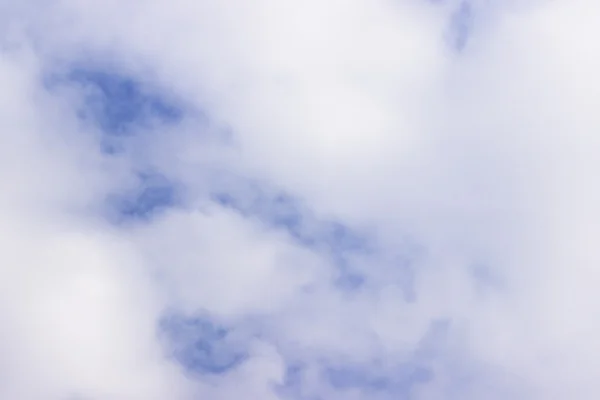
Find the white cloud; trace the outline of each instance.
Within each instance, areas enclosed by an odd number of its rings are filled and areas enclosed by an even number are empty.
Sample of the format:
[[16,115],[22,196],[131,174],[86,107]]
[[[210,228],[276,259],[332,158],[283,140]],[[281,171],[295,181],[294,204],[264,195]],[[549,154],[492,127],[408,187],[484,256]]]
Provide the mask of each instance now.
[[[433,378],[412,388],[414,399],[538,399],[597,398],[599,324],[595,322],[599,227],[597,169],[600,84],[594,79],[600,60],[595,44],[597,4],[587,0],[510,2],[500,6],[472,0],[472,34],[460,55],[448,47],[449,21],[460,2],[394,1],[152,1],[32,1],[2,5],[1,31],[0,94],[0,351],[0,396],[18,399],[107,399],[278,398],[277,385],[286,385],[286,367],[295,362],[306,366],[302,384],[287,384],[289,393],[346,398],[392,398],[399,386],[398,365],[420,365],[433,371]],[[77,119],[78,86],[52,92],[42,86],[45,72],[66,69],[74,62],[129,76],[154,89],[166,88],[192,108],[206,113],[209,123],[194,118],[127,139],[125,152],[111,156],[100,151],[101,131]],[[158,338],[159,321],[168,310],[189,315],[204,313],[227,326],[247,353],[245,361],[219,375],[190,373],[166,354],[171,348]],[[321,246],[305,246],[283,227],[267,221],[254,191],[236,184],[249,179],[267,193],[276,187],[300,200],[306,209],[298,212],[303,236],[325,241],[321,222],[331,220],[372,233],[373,253],[361,248],[344,260],[367,280],[355,290],[342,290],[333,283],[341,268]],[[115,226],[102,219],[105,197],[131,189],[137,171],[150,167],[184,186],[183,205],[148,220]],[[344,389],[335,386],[319,371],[345,364],[359,366],[386,384]],[[231,188],[247,209],[242,213],[210,201],[210,195]],[[435,321],[448,321],[444,333],[428,342]],[[407,257],[406,237],[421,249],[415,257]],[[223,129],[232,131],[232,146],[218,140]],[[409,258],[410,267],[400,270],[401,257]],[[416,298],[407,302],[407,284]]]

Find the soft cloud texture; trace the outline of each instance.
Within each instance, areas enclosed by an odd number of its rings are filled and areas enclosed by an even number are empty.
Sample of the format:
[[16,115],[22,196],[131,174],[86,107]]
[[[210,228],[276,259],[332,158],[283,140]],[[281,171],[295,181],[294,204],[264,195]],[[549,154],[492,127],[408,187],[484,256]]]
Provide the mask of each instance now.
[[594,239],[600,236],[598,162],[600,83],[593,77],[600,66],[600,49],[596,47],[598,5],[588,0],[525,1],[517,2],[396,0],[300,1],[133,0],[129,1],[25,0],[0,3],[0,113],[3,121],[0,139],[0,398],[23,400],[354,399],[595,399],[600,395],[597,309],[600,253]]

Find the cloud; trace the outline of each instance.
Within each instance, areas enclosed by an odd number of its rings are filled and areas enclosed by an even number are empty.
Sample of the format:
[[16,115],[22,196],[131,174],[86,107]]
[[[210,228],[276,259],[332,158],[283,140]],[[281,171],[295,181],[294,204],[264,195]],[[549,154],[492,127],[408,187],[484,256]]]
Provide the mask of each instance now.
[[500,5],[482,1],[234,1],[28,1],[3,5],[0,20],[0,113],[3,121],[0,144],[0,397],[15,399],[278,399],[538,399],[597,398],[598,325],[595,321],[598,252],[594,240],[598,235],[597,139],[599,86],[593,79],[600,57],[593,45],[596,5],[588,0],[507,2]]

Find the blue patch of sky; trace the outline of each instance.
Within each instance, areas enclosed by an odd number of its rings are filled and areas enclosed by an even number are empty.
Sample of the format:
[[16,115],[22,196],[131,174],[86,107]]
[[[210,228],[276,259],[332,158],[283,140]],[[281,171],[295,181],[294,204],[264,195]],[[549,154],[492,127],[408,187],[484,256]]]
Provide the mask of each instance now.
[[406,363],[387,370],[379,370],[370,366],[341,366],[324,368],[323,373],[330,385],[336,389],[340,390],[353,389],[358,389],[369,392],[380,392],[402,397],[407,399],[415,385],[426,383],[432,380],[434,376],[432,370],[425,366],[414,363]]
[[443,356],[451,321],[440,319],[432,321],[429,328],[414,350],[408,353],[403,360],[393,359],[385,353],[369,362],[360,364],[344,362],[332,362],[325,359],[315,360],[289,360],[282,384],[277,387],[277,393],[283,398],[292,399],[313,400],[320,399],[314,392],[315,370],[320,378],[318,384],[327,386],[332,390],[342,393],[349,390],[362,392],[367,397],[371,395],[379,399],[410,399],[412,394],[416,387],[430,383],[435,379],[435,373],[432,365],[439,361]]
[[495,291],[504,289],[506,285],[502,277],[487,264],[483,263],[473,263],[468,270],[475,282],[476,288],[480,293],[485,294],[490,292],[490,290]]
[[98,70],[91,68],[80,67],[69,71],[64,78],[66,83],[79,86],[84,94],[84,103],[78,111],[81,118],[90,120],[97,125],[106,133],[110,135],[125,135],[130,134],[138,128],[153,122],[166,123],[177,123],[185,116],[183,108],[163,93],[148,88],[140,81],[132,77],[113,71]]
[[[434,374],[428,366],[415,363],[402,363],[389,368],[382,368],[376,364],[354,365],[350,364],[336,365],[321,363],[312,364],[306,363],[295,363],[287,366],[282,384],[276,386],[275,390],[281,398],[291,399],[314,400],[321,399],[319,392],[327,393],[332,391],[342,393],[349,391],[358,391],[367,396],[371,395],[379,399],[387,398],[394,399],[409,399],[416,386],[430,383],[434,378]],[[319,378],[315,381],[315,370]]]
[[473,5],[468,1],[461,1],[457,8],[453,12],[450,19],[450,23],[448,35],[449,36],[450,46],[455,50],[459,52],[463,51],[467,45],[472,32],[473,18]]
[[[359,389],[371,392],[383,393],[410,399],[410,392],[418,385],[426,384],[435,378],[435,374],[430,366],[439,356],[443,351],[447,334],[450,327],[450,321],[441,319],[431,322],[429,328],[414,351],[409,355],[405,361],[394,365],[394,360],[379,360],[384,362],[376,362],[365,365],[344,365],[326,366],[323,370],[327,380],[335,389]],[[385,364],[392,367],[381,367]]]
[[255,218],[273,229],[285,231],[296,242],[326,257],[337,267],[333,283],[339,290],[351,292],[365,288],[370,284],[379,285],[383,276],[383,268],[387,270],[386,284],[393,283],[399,286],[408,302],[416,300],[414,285],[415,263],[424,256],[424,250],[407,237],[402,244],[393,250],[393,256],[381,248],[375,233],[360,227],[354,227],[334,218],[319,216],[301,199],[269,185],[243,178],[229,176],[221,181],[229,182],[213,194],[213,200],[220,205],[231,209],[249,218]]
[[[395,360],[384,354],[379,358],[363,364],[326,361],[326,354],[317,359],[304,357],[302,349],[280,349],[280,354],[288,360],[282,382],[273,388],[281,399],[321,400],[320,394],[332,391],[342,393],[349,390],[361,392],[366,395],[375,395],[377,399],[410,398],[411,394],[418,386],[428,384],[436,378],[432,365],[436,363],[444,352],[446,335],[450,324],[444,319],[433,322],[415,350],[402,360]],[[209,315],[187,316],[173,312],[164,315],[159,324],[160,336],[170,358],[181,366],[190,376],[198,379],[225,374],[237,368],[250,358],[247,345],[255,338],[261,338],[275,344],[279,341],[261,331],[260,325],[250,329],[234,328],[221,323]],[[462,373],[462,380],[467,379],[471,375]],[[289,359],[286,355],[295,355]]]
[[55,92],[66,90],[75,95],[74,111],[79,120],[100,134],[102,150],[109,154],[119,153],[125,150],[128,138],[138,133],[149,135],[157,130],[156,128],[173,125],[182,121],[189,110],[167,90],[130,74],[125,73],[115,67],[110,68],[104,65],[96,65],[92,63],[74,63],[63,68],[49,71],[44,78],[45,88]]
[[214,194],[213,200],[222,206],[230,208],[248,217],[255,217],[273,228],[284,230],[296,241],[302,245],[323,253],[334,261],[338,268],[338,273],[335,284],[341,289],[356,289],[364,284],[366,277],[361,273],[353,269],[350,258],[355,255],[363,255],[368,256],[376,253],[375,245],[369,236],[354,229],[338,221],[319,218],[301,201],[293,196],[276,190],[269,190],[257,183],[245,182],[243,193],[225,191]]
[[119,222],[135,220],[147,220],[167,209],[181,205],[183,188],[171,179],[159,173],[148,171],[143,171],[136,174],[136,182],[135,186],[125,191],[111,194],[106,201],[106,205],[109,217],[115,222]]
[[170,313],[163,317],[159,324],[160,334],[164,340],[164,344],[171,357],[183,367],[191,375],[216,375],[225,373],[230,370],[235,368],[245,361],[248,357],[244,340],[234,335],[232,329],[220,324],[209,316],[201,315],[190,317],[175,313]]
[[[44,78],[46,89],[59,95],[67,93],[74,103],[74,113],[80,121],[98,135],[100,151],[110,156],[121,156],[128,157],[129,153],[143,153],[144,145],[155,139],[154,134],[169,131],[162,129],[182,122],[190,111],[176,96],[167,90],[129,73],[125,73],[117,67],[99,63],[74,62],[49,71]],[[138,170],[133,187],[109,195],[104,205],[109,218],[114,221],[147,219],[164,209],[177,205],[181,198],[182,186],[159,171],[152,170],[134,161],[133,167]]]
[[309,247],[326,247],[336,251],[370,253],[374,252],[374,245],[368,236],[336,220],[319,218],[301,199],[284,191],[251,179],[228,177],[231,184],[223,190],[217,191],[212,195],[212,199],[221,206],[230,208],[248,217],[255,217],[273,227],[284,229],[296,240]]

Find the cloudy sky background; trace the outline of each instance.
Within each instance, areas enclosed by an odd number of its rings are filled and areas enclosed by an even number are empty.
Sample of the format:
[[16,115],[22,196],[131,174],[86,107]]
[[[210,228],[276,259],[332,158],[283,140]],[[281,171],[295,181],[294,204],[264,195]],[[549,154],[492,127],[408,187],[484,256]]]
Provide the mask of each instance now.
[[170,0],[0,0],[0,398],[20,400],[265,400],[408,399],[412,400],[597,399],[600,394],[600,297],[599,293],[600,172],[600,91],[599,4],[590,0],[428,0]]

